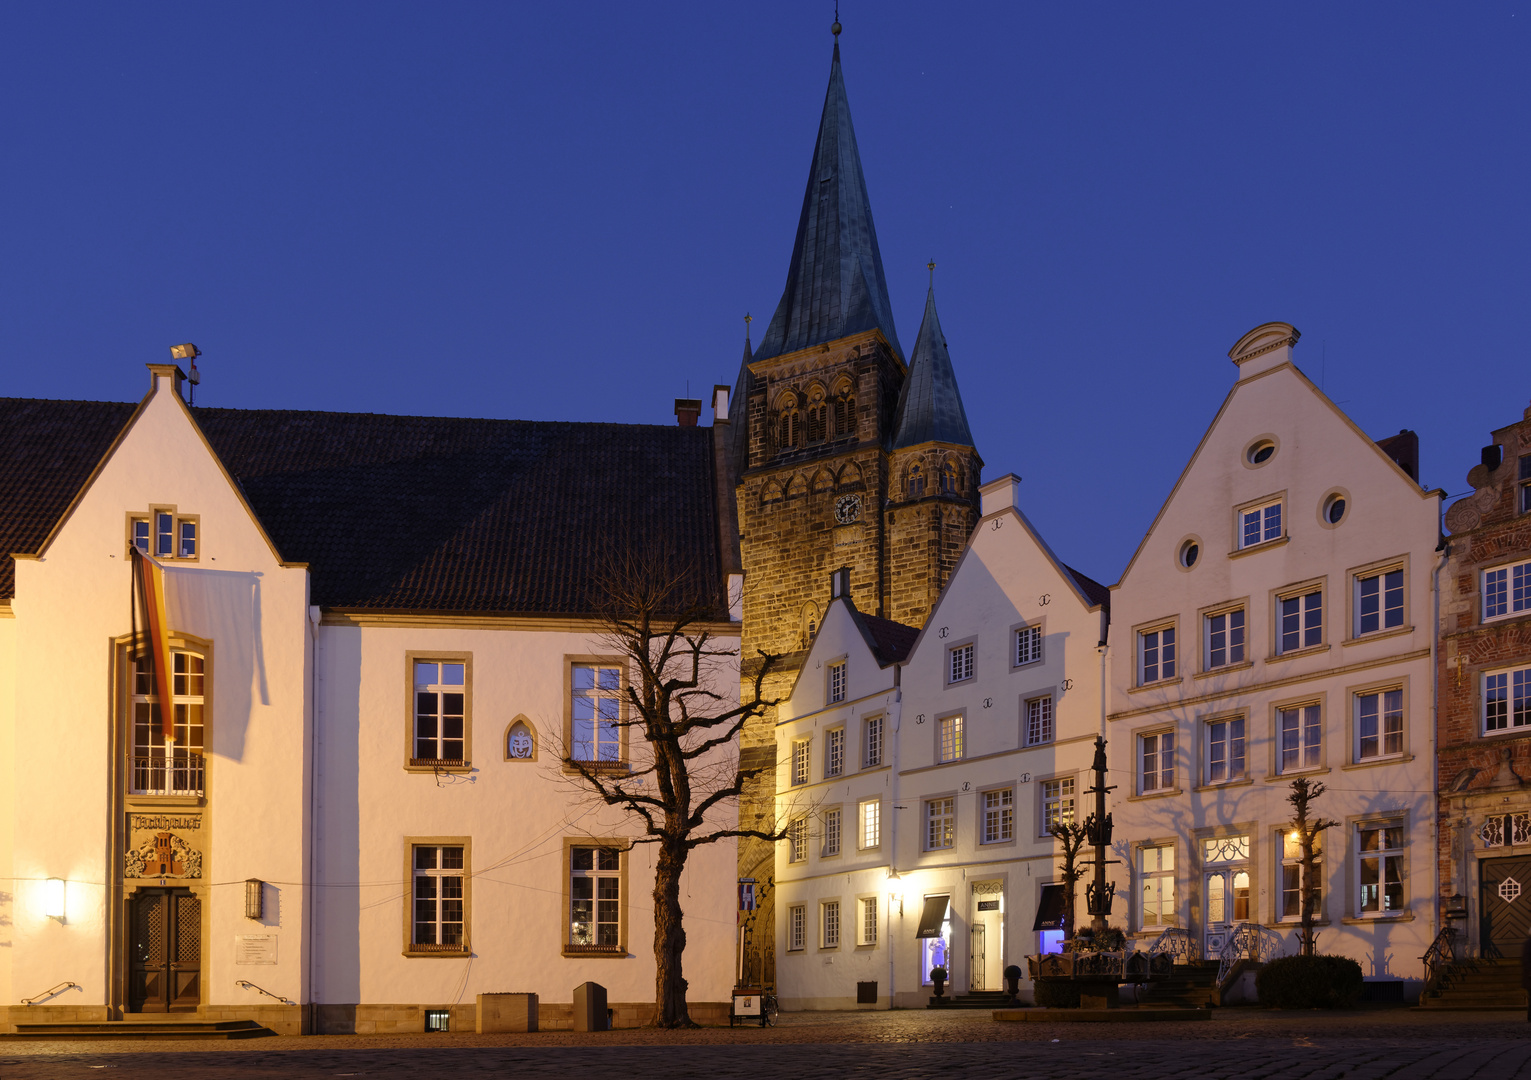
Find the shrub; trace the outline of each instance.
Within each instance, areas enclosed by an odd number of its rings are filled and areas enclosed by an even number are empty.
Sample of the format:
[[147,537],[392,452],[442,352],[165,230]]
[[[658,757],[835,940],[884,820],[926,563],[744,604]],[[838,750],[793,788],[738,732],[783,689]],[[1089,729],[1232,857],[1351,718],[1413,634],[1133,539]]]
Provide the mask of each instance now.
[[1305,956],[1298,955],[1279,958],[1270,962],[1256,974],[1256,987],[1260,1005],[1283,1009],[1348,1008],[1357,1005],[1363,989],[1362,967],[1354,960],[1343,956],[1325,955]]
[[1038,1006],[1054,1008],[1078,1008],[1080,1004],[1080,985],[1071,979],[1063,978],[1039,978],[1034,985],[1034,1003]]

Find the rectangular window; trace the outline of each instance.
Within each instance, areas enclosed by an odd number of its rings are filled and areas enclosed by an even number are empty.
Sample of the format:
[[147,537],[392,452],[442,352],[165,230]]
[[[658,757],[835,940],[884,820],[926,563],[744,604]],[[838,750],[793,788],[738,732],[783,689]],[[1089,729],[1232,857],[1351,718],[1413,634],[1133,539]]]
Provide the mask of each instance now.
[[825,763],[825,778],[836,777],[842,775],[844,764],[844,751],[845,733],[843,728],[838,728],[826,732]]
[[1174,788],[1174,760],[1175,738],[1174,731],[1139,736],[1141,770],[1140,775],[1140,793],[1169,790]]
[[967,680],[973,677],[974,646],[970,643],[949,650],[949,682],[954,683]]
[[865,720],[863,725],[864,731],[863,745],[864,749],[863,761],[864,767],[873,767],[881,764],[883,743],[884,717],[876,716]]
[[825,857],[837,856],[841,853],[842,810],[838,806],[825,811],[823,818],[823,840],[821,855]]
[[796,905],[788,908],[788,951],[801,951],[805,949],[806,929],[806,908],[802,905]]
[[799,739],[792,742],[791,751],[791,786],[800,786],[809,782],[811,739]]
[[1357,761],[1402,754],[1403,750],[1403,693],[1400,688],[1356,695]]
[[861,802],[859,806],[860,838],[860,847],[865,848],[874,848],[880,845],[880,800],[875,799]]
[[197,558],[197,524],[194,520],[182,519],[178,525],[178,544],[177,557],[191,559]]
[[828,702],[832,704],[844,701],[846,693],[846,663],[830,664],[828,671]]
[[161,511],[155,513],[155,555],[162,557],[169,558],[174,556],[174,516],[170,513]]
[[1245,740],[1245,721],[1242,717],[1209,722],[1206,726],[1207,748],[1207,766],[1206,775],[1208,783],[1219,783],[1242,778],[1246,773]]
[[[1284,920],[1300,920],[1302,912],[1301,848],[1300,834],[1295,830],[1288,830],[1282,834],[1282,872],[1280,918]],[[1314,913],[1322,918],[1322,832],[1314,835],[1314,882],[1315,894]]]
[[572,747],[574,760],[593,762],[618,762],[621,756],[620,735],[620,719],[622,688],[622,672],[618,666],[575,663],[572,667]]
[[1027,722],[1026,728],[1027,745],[1038,745],[1054,741],[1054,712],[1053,699],[1049,696],[1028,700],[1026,704]]
[[621,890],[620,869],[621,852],[616,848],[579,846],[570,849],[570,896],[571,900],[569,944],[614,950],[620,947]]
[[1245,656],[1245,611],[1241,608],[1206,617],[1205,666],[1208,670],[1244,662]]
[[821,906],[822,919],[821,942],[821,948],[838,948],[840,944],[840,903],[837,899],[824,902]]
[[1075,819],[1075,779],[1071,777],[1042,781],[1042,831],[1044,835],[1049,833],[1054,826],[1065,827],[1073,823]]
[[1521,731],[1531,726],[1531,667],[1484,674],[1484,696],[1483,733],[1489,735],[1510,731]]
[[1404,829],[1396,823],[1358,826],[1357,879],[1359,884],[1358,915],[1386,915],[1402,912],[1404,904],[1403,886],[1404,860]]
[[460,846],[437,846],[415,845],[413,851],[413,922],[412,945],[460,948],[464,945],[464,895],[465,867],[464,848]]
[[804,862],[808,859],[807,850],[808,830],[806,818],[796,818],[789,823],[787,829],[788,855],[789,862],[794,863]]
[[1498,567],[1483,572],[1484,620],[1510,616],[1531,610],[1531,561]]
[[168,745],[163,734],[160,697],[154,690],[149,654],[140,655],[134,660],[133,717],[133,745],[130,766],[131,791],[135,794],[200,795],[204,789],[204,765],[206,662],[202,655],[173,649],[171,654],[174,740]]
[[145,516],[130,516],[130,543],[140,551],[162,560],[175,559],[195,560],[198,556],[198,519],[194,517],[180,517],[169,510],[156,510]]
[[1301,771],[1320,767],[1322,744],[1321,708],[1316,703],[1277,710],[1280,730],[1280,773]]
[[926,850],[950,849],[954,843],[955,799],[950,797],[926,800]]
[[461,765],[465,760],[466,666],[463,661],[431,661],[415,660],[414,665],[415,723],[413,764],[450,763]]
[[861,915],[859,944],[865,946],[876,945],[878,937],[878,899],[874,897],[867,897],[860,900]]
[[1268,504],[1247,509],[1240,513],[1240,549],[1246,548],[1280,538],[1282,534],[1282,505],[1279,500]]
[[151,549],[150,534],[150,522],[148,518],[134,518],[131,523],[132,533],[132,543],[138,550],[145,554],[150,554]]
[[1399,628],[1404,625],[1404,599],[1403,572],[1401,568],[1357,577],[1355,583],[1356,636]]
[[939,761],[949,762],[961,759],[964,753],[963,734],[963,716],[958,715],[938,719]]
[[1279,614],[1278,638],[1282,654],[1322,644],[1322,591],[1316,590],[1302,594],[1280,598],[1278,602]]
[[1141,897],[1140,920],[1142,929],[1179,925],[1175,902],[1175,862],[1173,844],[1139,848],[1139,866]]
[[1038,662],[1042,657],[1042,632],[1039,626],[1019,628],[1016,632],[1016,641],[1015,662],[1016,666]]
[[1014,794],[1013,787],[983,792],[983,843],[998,843],[1013,840]]
[[1175,630],[1172,626],[1139,633],[1140,671],[1140,684],[1144,685],[1163,679],[1173,678],[1176,673],[1176,653]]

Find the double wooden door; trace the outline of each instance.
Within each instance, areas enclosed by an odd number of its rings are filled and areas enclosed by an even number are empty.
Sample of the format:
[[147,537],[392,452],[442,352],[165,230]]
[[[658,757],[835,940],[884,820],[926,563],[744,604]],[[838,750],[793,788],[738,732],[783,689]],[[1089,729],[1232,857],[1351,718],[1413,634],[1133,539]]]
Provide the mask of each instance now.
[[1520,957],[1531,928],[1531,859],[1519,858],[1487,859],[1480,863],[1481,954],[1486,957]]
[[200,1003],[201,945],[201,900],[186,889],[152,888],[139,891],[131,902],[129,950],[129,1011],[145,1013],[195,1010]]

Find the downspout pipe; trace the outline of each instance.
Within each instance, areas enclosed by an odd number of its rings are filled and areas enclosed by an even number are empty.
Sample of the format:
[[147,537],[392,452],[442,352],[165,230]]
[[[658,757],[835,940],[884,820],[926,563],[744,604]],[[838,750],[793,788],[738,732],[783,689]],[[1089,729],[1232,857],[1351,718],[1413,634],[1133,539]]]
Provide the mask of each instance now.
[[316,966],[315,950],[318,888],[315,878],[320,834],[318,823],[320,770],[318,761],[321,706],[319,666],[320,662],[319,633],[322,614],[320,607],[311,604],[308,610],[310,658],[309,703],[310,720],[308,766],[309,801],[306,881],[307,886],[305,950],[307,957],[305,968],[305,985],[300,996],[308,1011],[308,1032],[317,1035]]
[[1430,735],[1429,740],[1431,764],[1431,829],[1434,896],[1433,902],[1435,918],[1432,927],[1436,934],[1442,929],[1441,921],[1440,815],[1438,796],[1440,789],[1440,765],[1438,752],[1439,732],[1439,646],[1441,635],[1441,613],[1440,573],[1446,566],[1450,553],[1449,545],[1443,536],[1438,547],[1441,556],[1432,570],[1432,622],[1430,644],[1431,683],[1430,706]]
[[[899,881],[897,865],[898,849],[899,756],[901,717],[901,665],[894,665],[894,688],[888,706],[888,720],[892,736],[889,740],[890,756],[890,779],[888,876],[890,881]],[[888,983],[890,1008],[896,1007],[896,955],[897,943],[901,936],[893,934],[890,902],[888,924]],[[900,905],[902,918],[902,899]]]

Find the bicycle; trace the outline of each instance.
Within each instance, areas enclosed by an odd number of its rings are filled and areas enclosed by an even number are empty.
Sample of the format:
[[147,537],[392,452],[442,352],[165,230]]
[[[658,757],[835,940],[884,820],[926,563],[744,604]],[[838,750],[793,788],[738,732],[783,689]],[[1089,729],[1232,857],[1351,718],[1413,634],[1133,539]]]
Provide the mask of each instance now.
[[779,1014],[779,1005],[775,994],[767,991],[762,997],[762,1026],[776,1026]]

